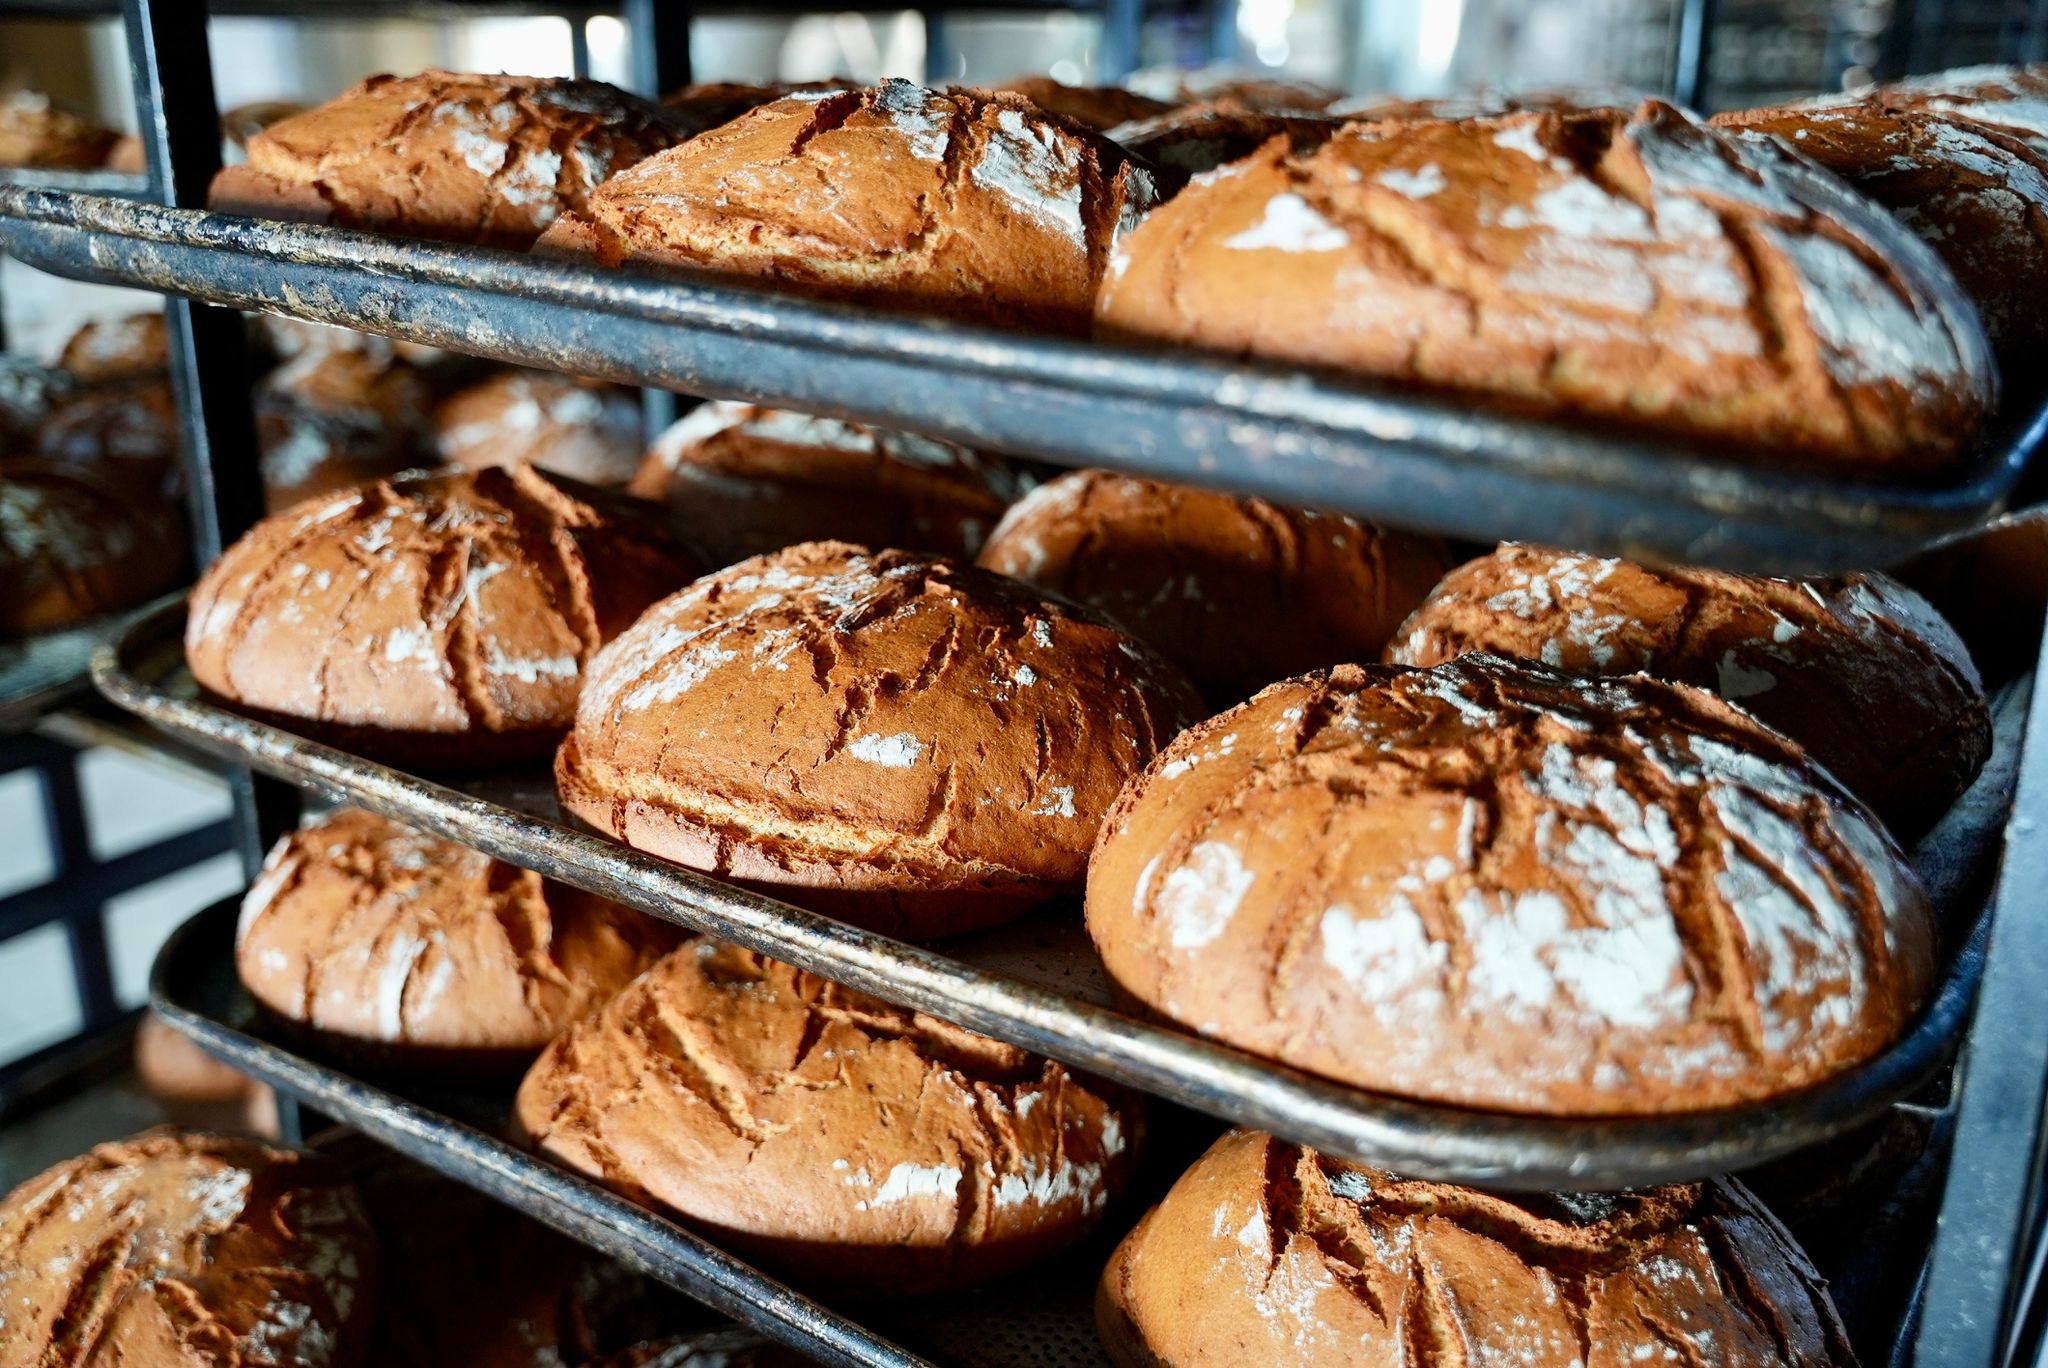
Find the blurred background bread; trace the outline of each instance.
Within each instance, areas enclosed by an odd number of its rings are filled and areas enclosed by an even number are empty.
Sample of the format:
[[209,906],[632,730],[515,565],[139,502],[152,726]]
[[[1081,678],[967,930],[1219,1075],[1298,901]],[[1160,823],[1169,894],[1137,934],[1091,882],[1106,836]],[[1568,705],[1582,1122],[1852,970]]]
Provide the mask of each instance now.
[[638,392],[628,387],[552,373],[508,368],[499,371],[443,399],[433,411],[434,444],[442,460],[471,469],[525,463],[598,486],[623,485],[640,465],[643,421]]
[[0,460],[0,585],[0,635],[19,635],[63,627],[108,612],[137,606],[180,583],[189,563],[180,509],[162,500],[131,500],[115,494],[81,472],[34,461]]
[[422,463],[428,398],[424,380],[413,367],[379,347],[309,347],[262,378],[256,389],[255,410],[266,505],[274,513],[314,497],[392,475]]

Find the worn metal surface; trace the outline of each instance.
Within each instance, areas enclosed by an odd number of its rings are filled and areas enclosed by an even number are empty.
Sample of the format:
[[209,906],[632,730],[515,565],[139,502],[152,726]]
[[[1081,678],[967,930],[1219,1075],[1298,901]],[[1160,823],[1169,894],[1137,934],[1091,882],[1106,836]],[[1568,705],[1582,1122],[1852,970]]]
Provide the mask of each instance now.
[[1953,485],[1928,489],[1815,478],[1760,463],[1741,466],[1680,446],[1507,417],[1441,398],[1320,380],[1298,372],[1016,334],[834,306],[697,279],[629,274],[499,252],[17,188],[0,188],[0,248],[47,271],[323,321],[525,364],[716,397],[746,398],[904,427],[999,450],[1234,488],[1479,540],[1528,536],[1559,544],[1754,569],[1825,569],[1890,564],[1943,533],[1981,519],[2009,493],[2048,426],[2048,410],[2007,426]]
[[914,1368],[927,1363],[695,1236],[593,1183],[567,1172],[481,1129],[268,1043],[244,1030],[253,1009],[234,976],[232,951],[237,900],[226,900],[191,919],[164,944],[151,973],[151,1007],[213,1055],[449,1178],[464,1183],[827,1364],[843,1368]]
[[149,193],[148,177],[136,173],[102,170],[66,170],[8,167],[0,167],[0,186],[29,187],[53,191],[106,196],[141,198]]
[[175,676],[181,615],[172,608],[139,623],[95,658],[95,681],[108,698],[201,748],[644,910],[1202,1111],[1327,1151],[1422,1177],[1503,1187],[1605,1190],[1687,1178],[1756,1164],[1849,1129],[1916,1089],[1941,1067],[1965,1020],[1982,963],[1985,922],[1970,911],[1997,849],[2018,738],[2011,705],[2000,710],[2000,759],[1928,842],[1945,857],[1922,866],[1955,931],[1954,951],[1936,995],[1893,1049],[1819,1087],[1763,1104],[1675,1116],[1572,1121],[1491,1113],[1385,1097],[1322,1080],[1161,1025],[1134,1020],[1060,987],[1021,976],[1031,966],[1011,955],[1002,971],[873,934],[693,872],[582,830],[380,765],[248,719],[165,684]]

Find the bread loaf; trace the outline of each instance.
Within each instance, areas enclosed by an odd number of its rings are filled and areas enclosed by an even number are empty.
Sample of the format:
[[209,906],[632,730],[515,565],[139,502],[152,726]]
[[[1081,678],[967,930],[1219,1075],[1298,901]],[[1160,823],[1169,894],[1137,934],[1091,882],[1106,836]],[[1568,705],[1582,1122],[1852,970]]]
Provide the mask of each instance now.
[[1716,1368],[1853,1368],[1857,1361],[1823,1282],[1783,1227],[1742,1186],[1724,1179],[1615,1194],[1498,1194],[1408,1179],[1328,1158],[1268,1136],[1240,1131],[1226,1136],[1195,1164],[1118,1247],[1098,1286],[1097,1316],[1104,1343],[1120,1368],[1229,1368],[1260,1363],[1335,1368],[1368,1363],[1423,1368],[1509,1363],[1528,1368],[1603,1368],[1633,1364],[1712,1364]]
[[0,354],[0,444],[5,444],[4,455],[16,455],[16,444],[28,440],[54,404],[77,389],[76,381],[66,372],[55,368],[42,366],[21,357]]
[[153,1098],[175,1103],[241,1104],[255,1085],[248,1076],[212,1056],[154,1012],[145,1012],[137,1023],[133,1057],[137,1079]]
[[183,487],[180,421],[174,394],[166,377],[149,377],[91,387],[54,403],[36,431],[35,446],[41,461],[70,471],[104,489],[133,499],[167,501],[173,516]]
[[281,119],[247,139],[247,163],[222,169],[210,188],[209,207],[217,211],[521,248],[531,243],[562,212],[582,207],[589,193],[613,173],[680,140],[688,132],[671,113],[599,81],[428,71],[409,77],[374,75],[322,106]]
[[573,731],[556,756],[557,787],[566,810],[630,845],[873,929],[915,939],[980,929],[1079,887],[1099,820],[1123,783],[1200,710],[1193,689],[1171,665],[1098,617],[1001,576],[935,557],[810,542],[734,565],[659,603],[593,661]]
[[179,509],[162,501],[133,501],[114,494],[83,473],[29,461],[0,461],[0,586],[0,635],[20,635],[67,626],[100,614],[137,606],[179,584],[189,563]]
[[1240,701],[1266,685],[1321,665],[1375,659],[1406,613],[1430,590],[1446,563],[1442,546],[1430,540],[1382,531],[1346,517],[1282,508],[1264,500],[1096,471],[1067,473],[1041,486],[1010,510],[982,553],[980,564],[1097,608],[1178,664],[1216,707]]
[[1342,121],[1306,111],[1275,113],[1232,102],[1210,102],[1182,106],[1152,117],[1120,124],[1106,134],[1122,147],[1164,169],[1190,175],[1208,172],[1252,154],[1275,138],[1285,138],[1288,150],[1297,154],[1311,151],[1336,133]]
[[1173,107],[1170,103],[1115,86],[1071,86],[1047,76],[1028,75],[1014,78],[992,88],[994,92],[1021,95],[1040,108],[1099,132],[1105,132],[1118,125],[1163,114]]
[[1587,85],[1514,90],[1491,86],[1437,97],[1409,98],[1381,94],[1339,100],[1324,111],[1335,118],[1360,121],[1403,120],[1450,120],[1493,117],[1524,112],[1572,113],[1606,108],[1626,115],[1652,97],[1649,92],[1619,85]]
[[1717,116],[1716,124],[1771,137],[1825,167],[1898,216],[1940,256],[1975,303],[1997,355],[2006,386],[2032,392],[2048,374],[2048,314],[2038,304],[2048,292],[2048,151],[1998,128],[1932,112],[1887,109],[1874,99],[1838,105],[1751,110]]
[[1186,70],[1136,72],[1128,83],[1134,89],[1176,105],[1224,101],[1236,103],[1248,108],[1272,112],[1320,112],[1339,100],[1340,92],[1313,83],[1252,75],[1241,68],[1221,65]]
[[264,377],[256,388],[255,411],[267,508],[275,513],[321,495],[394,474],[422,463],[428,398],[419,372],[377,347],[312,346]]
[[1099,332],[1114,338],[1172,342],[1459,392],[1534,413],[1587,419],[1725,446],[1740,456],[1766,450],[1864,474],[1907,476],[1942,470],[1967,451],[1994,397],[1994,370],[1976,313],[1938,258],[1889,215],[1776,146],[1717,131],[1653,100],[1631,116],[1615,111],[1349,125],[1312,154],[1291,157],[1275,144],[1182,192],[1121,243],[1097,306]]
[[1119,224],[1144,209],[1154,194],[1150,174],[1097,134],[1045,112],[1023,97],[928,90],[892,79],[869,89],[790,97],[764,106],[618,175],[547,233],[540,250],[616,264],[671,266],[776,284],[803,294],[950,316],[988,325],[1082,333]]
[[812,540],[842,540],[867,545],[971,557],[1002,514],[1014,491],[1012,476],[1000,461],[950,443],[796,412],[722,401],[705,403],[668,429],[650,449],[628,489],[633,495],[666,502],[676,527],[720,566]]
[[169,369],[168,341],[164,316],[159,310],[87,322],[68,339],[59,356],[58,365],[85,384],[95,385],[165,376]]
[[857,83],[845,78],[818,81],[755,83],[733,82],[708,82],[692,84],[663,97],[661,103],[680,121],[691,136],[725,124],[755,108],[796,95],[820,95],[853,88]]
[[2037,151],[2048,155],[2048,62],[2014,66],[1982,65],[1922,75],[1877,87],[1868,95],[1887,109],[1921,111],[1947,115],[2002,131],[2029,143]]
[[96,1147],[84,1156],[56,1165],[17,1187],[0,1206],[0,1368],[254,1368],[368,1368],[365,1351],[374,1315],[376,1246],[356,1196],[333,1161],[249,1141],[164,1128]]
[[482,766],[545,753],[570,722],[583,669],[593,654],[661,594],[688,579],[695,565],[637,505],[521,467],[451,475],[408,475],[325,496],[261,522],[226,551],[194,588],[185,651],[196,681],[217,698],[292,728],[411,765]]
[[235,961],[241,980],[255,1000],[322,1051],[399,1069],[473,1076],[518,1071],[567,1024],[605,1000],[677,942],[679,934],[668,924],[366,812],[343,809],[314,821],[276,843],[242,905]]
[[442,460],[473,469],[524,462],[592,484],[621,485],[631,478],[641,461],[643,421],[637,393],[627,387],[539,371],[503,370],[445,399],[434,411],[435,442]]
[[1386,657],[1397,665],[1432,666],[1472,651],[1536,661],[1577,674],[1624,675],[1640,672],[1714,691],[1800,744],[1815,761],[1878,812],[1900,839],[1910,841],[1929,829],[1973,780],[1991,752],[1991,730],[1984,688],[1963,642],[1924,598],[1880,573],[1789,581],[1689,568],[1661,569],[1534,546],[1508,544],[1453,571],[1398,631]]
[[0,166],[57,170],[88,170],[100,167],[118,135],[52,104],[48,96],[34,91],[21,91],[0,100]]
[[1180,736],[1125,792],[1107,819],[1089,870],[1088,928],[1114,980],[1147,1005],[1216,1039],[1365,1089],[1493,1110],[1583,1117],[1700,1111],[1787,1093],[1859,1064],[1892,1043],[1913,1016],[1934,978],[1934,924],[1919,880],[1874,820],[1786,740],[1706,692],[1652,680],[1590,681],[1476,654],[1426,671],[1347,665],[1284,683]]
[[845,989],[747,951],[705,940],[672,954],[549,1047],[521,1085],[514,1113],[518,1127],[539,1151],[642,1204],[675,1216],[715,1241],[830,1295],[918,1296],[950,1291],[1016,1270],[1067,1245],[1095,1224],[1128,1175],[1137,1120],[1121,1097],[1047,1059]]

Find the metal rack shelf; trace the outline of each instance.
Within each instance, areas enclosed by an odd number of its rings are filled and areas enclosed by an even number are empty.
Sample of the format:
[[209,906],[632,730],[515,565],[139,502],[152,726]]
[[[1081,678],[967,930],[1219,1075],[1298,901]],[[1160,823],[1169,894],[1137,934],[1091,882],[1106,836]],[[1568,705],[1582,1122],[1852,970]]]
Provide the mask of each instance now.
[[319,321],[539,367],[716,397],[742,398],[893,425],[1003,451],[1238,489],[1482,541],[1533,535],[1557,544],[1769,571],[1815,571],[1894,563],[1946,532],[1982,520],[2009,495],[2048,431],[2048,408],[2010,423],[1953,485],[1929,489],[1788,472],[1687,447],[1492,413],[1452,399],[1330,381],[1287,370],[1003,332],[831,305],[699,279],[628,274],[502,252],[34,190],[0,188],[0,248],[48,272]]

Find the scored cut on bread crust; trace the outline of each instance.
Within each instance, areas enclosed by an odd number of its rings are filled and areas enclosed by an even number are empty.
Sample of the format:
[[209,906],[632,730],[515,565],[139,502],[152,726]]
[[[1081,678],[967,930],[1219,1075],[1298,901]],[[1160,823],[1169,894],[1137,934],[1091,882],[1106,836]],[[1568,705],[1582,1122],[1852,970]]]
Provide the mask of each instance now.
[[978,559],[980,564],[1091,606],[1159,649],[1185,671],[1215,707],[1239,702],[1266,685],[1322,665],[1376,658],[1397,626],[1437,581],[1446,563],[1444,548],[1432,539],[1381,530],[1348,517],[1280,507],[1261,499],[1091,470],[1066,473],[1042,485],[1010,509]]
[[1124,782],[1202,709],[1191,685],[1162,657],[1097,616],[999,575],[933,556],[811,542],[731,566],[657,605],[593,661],[574,729],[557,754],[557,788],[567,811],[630,845],[873,929],[919,939],[1002,922],[1080,885],[1098,822]]
[[377,1245],[355,1192],[333,1160],[243,1139],[163,1128],[95,1147],[24,1182],[0,1204],[0,1368],[36,1368],[55,1363],[131,1364],[162,1368],[239,1368],[258,1363],[285,1368],[352,1368],[366,1364],[377,1280]]
[[1876,820],[1786,740],[1707,692],[1651,679],[1586,680],[1495,657],[1469,655],[1429,670],[1345,665],[1281,684],[1181,735],[1119,797],[1090,862],[1088,929],[1114,981],[1146,1005],[1215,1039],[1358,1087],[1456,1105],[1564,1117],[1705,1111],[1798,1090],[1871,1058],[1898,1037],[1928,994],[1935,968],[1933,916],[1918,878]]
[[526,466],[472,472],[405,475],[321,497],[264,520],[230,547],[198,581],[188,615],[185,656],[196,680],[212,695],[251,713],[344,746],[413,763],[472,768],[545,753],[569,724],[584,668],[599,647],[625,629],[646,606],[691,576],[696,563],[639,504]]
[[1725,1178],[1614,1194],[1498,1194],[1400,1177],[1322,1156],[1266,1135],[1236,1130],[1219,1140],[1120,1244],[1097,1285],[1097,1320],[1105,1345],[1120,1368],[1228,1368],[1259,1363],[1325,1368],[1384,1362],[1419,1368],[1510,1362],[1529,1368],[1582,1368],[1589,1364],[1712,1363],[1718,1368],[1852,1368],[1857,1362],[1823,1280],[1783,1227],[1745,1188]]
[[1021,1049],[849,990],[739,947],[699,939],[674,953],[550,1045],[519,1088],[514,1124],[538,1151],[809,1285],[834,1292],[901,1298],[953,1290],[1014,1271],[1063,1247],[1092,1227],[1128,1177],[1138,1136],[1136,1101]]
[[667,266],[771,282],[806,295],[951,316],[992,326],[1086,333],[1094,295],[1118,230],[1156,198],[1150,171],[1102,137],[1019,96],[928,90],[899,79],[868,88],[776,100],[618,175],[548,232],[537,250],[619,264]]
[[1995,371],[1977,314],[1941,261],[1902,224],[1825,173],[1771,143],[1714,130],[1655,100],[1635,112],[1525,113],[1496,119],[1351,123],[1312,153],[1289,157],[1278,143],[1200,178],[1121,241],[1097,304],[1098,334],[1115,339],[1177,343],[1482,396],[1509,409],[1666,433],[1754,458],[1759,450],[1887,477],[1938,473],[1968,451],[1995,398]]
[[527,247],[564,211],[578,209],[608,176],[688,136],[681,120],[659,106],[599,81],[426,71],[414,76],[373,75],[324,105],[279,120],[248,138],[246,164],[224,168],[209,187],[208,206],[217,212],[320,223],[512,248]]
[[807,541],[832,540],[957,556],[973,556],[1014,495],[1014,476],[1000,460],[947,442],[862,424],[742,403],[715,401],[703,404],[666,430],[649,449],[627,492],[666,503],[677,529],[719,566]]
[[1987,697],[1966,645],[1927,600],[1890,577],[1874,573],[1790,580],[1690,568],[1661,568],[1510,542],[1452,571],[1397,632],[1385,655],[1394,664],[1431,667],[1472,651],[1539,662],[1577,674],[1618,676],[1641,672],[1714,691],[1800,744],[1810,757],[1877,812],[1896,836],[1909,843],[1933,826],[1974,779],[1990,755],[1992,735]]
[[242,903],[236,949],[238,977],[258,1004],[322,1051],[421,1073],[472,1074],[520,1070],[564,1027],[607,998],[677,943],[681,934],[669,924],[367,812],[341,808],[309,822],[276,842]]

